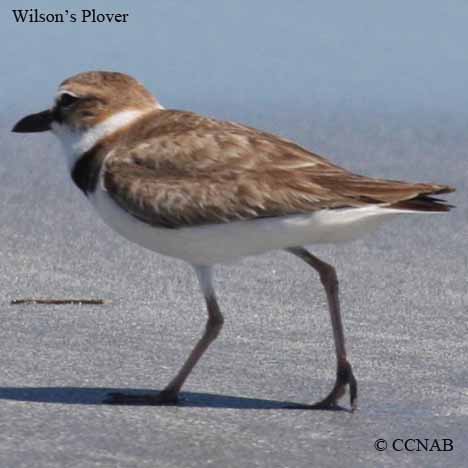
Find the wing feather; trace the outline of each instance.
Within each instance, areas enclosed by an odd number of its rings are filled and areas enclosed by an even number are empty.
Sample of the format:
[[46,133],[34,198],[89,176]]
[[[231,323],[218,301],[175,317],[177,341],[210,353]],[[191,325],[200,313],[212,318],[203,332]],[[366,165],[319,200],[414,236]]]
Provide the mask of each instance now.
[[392,204],[420,196],[451,191],[447,186],[428,184],[417,184],[369,178],[353,174],[288,140],[235,123],[218,121],[187,112],[165,110],[142,120],[125,139],[104,162],[103,178],[105,188],[115,201],[136,217],[150,224],[171,228],[233,221],[311,212],[325,208],[356,207],[372,203]]

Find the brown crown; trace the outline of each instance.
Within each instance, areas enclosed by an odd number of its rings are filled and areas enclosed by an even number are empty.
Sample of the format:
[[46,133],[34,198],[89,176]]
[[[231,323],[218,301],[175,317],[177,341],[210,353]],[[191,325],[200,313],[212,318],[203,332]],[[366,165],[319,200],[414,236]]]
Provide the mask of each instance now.
[[137,110],[154,109],[158,107],[157,99],[139,82],[130,76],[122,73],[103,71],[91,71],[78,74],[63,81],[59,88],[59,94],[67,91],[79,98],[69,109],[56,107],[56,111],[65,122],[75,128],[88,128],[93,126],[118,112],[126,110]]

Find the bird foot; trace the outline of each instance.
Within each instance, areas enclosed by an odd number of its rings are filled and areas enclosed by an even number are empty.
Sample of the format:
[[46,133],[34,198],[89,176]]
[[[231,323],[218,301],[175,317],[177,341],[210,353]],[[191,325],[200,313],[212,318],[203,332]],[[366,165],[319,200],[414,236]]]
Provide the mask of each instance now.
[[157,406],[162,406],[175,405],[179,402],[178,393],[171,391],[164,390],[157,394],[130,394],[115,392],[107,394],[103,402],[104,404],[119,405],[140,405],[144,406],[148,405]]
[[344,410],[346,409],[338,404],[338,400],[346,393],[346,385],[349,385],[351,412],[355,411],[357,407],[357,383],[352,371],[352,367],[348,361],[341,361],[338,366],[336,381],[332,390],[326,398],[314,404],[294,404],[287,407],[294,409],[309,409],[332,410]]

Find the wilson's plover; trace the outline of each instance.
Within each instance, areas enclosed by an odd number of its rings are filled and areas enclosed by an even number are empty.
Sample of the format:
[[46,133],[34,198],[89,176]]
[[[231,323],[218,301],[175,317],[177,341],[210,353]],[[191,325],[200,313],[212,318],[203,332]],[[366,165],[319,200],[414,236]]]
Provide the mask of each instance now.
[[61,83],[51,109],[22,118],[13,128],[13,132],[40,132],[51,130],[64,144],[72,179],[87,197],[105,222],[129,240],[158,253],[185,260],[194,267],[207,304],[208,318],[203,335],[174,379],[158,394],[141,395],[111,394],[106,401],[110,403],[172,404],[177,402],[179,391],[195,365],[221,330],[224,320],[218,306],[212,282],[212,265],[277,249],[284,249],[305,261],[318,272],[327,296],[336,350],[337,374],[334,387],[328,396],[319,402],[303,408],[334,408],[349,384],[351,405],[354,410],[357,400],[357,384],[347,357],[338,296],[338,283],[335,269],[307,251],[303,246],[315,243],[329,243],[353,239],[372,230],[385,221],[404,213],[446,212],[451,206],[432,196],[454,191],[450,186],[424,183],[411,183],[370,178],[354,174],[286,139],[236,123],[221,121],[184,111],[166,110],[136,79],[122,73],[95,71],[76,75]]

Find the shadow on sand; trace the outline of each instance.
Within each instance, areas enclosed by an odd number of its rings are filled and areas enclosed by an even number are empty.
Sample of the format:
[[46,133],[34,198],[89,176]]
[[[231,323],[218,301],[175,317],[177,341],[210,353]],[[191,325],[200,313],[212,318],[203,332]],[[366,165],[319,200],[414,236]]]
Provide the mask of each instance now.
[[[0,387],[0,399],[29,402],[64,404],[91,405],[103,405],[106,397],[109,393],[121,393],[136,394],[149,393],[147,389],[98,388],[76,387]],[[249,410],[292,410],[307,409],[303,404],[295,402],[260,399],[207,393],[189,392],[182,392],[177,407],[238,409]],[[335,410],[346,410],[338,406]],[[150,392],[157,394],[156,389]]]

